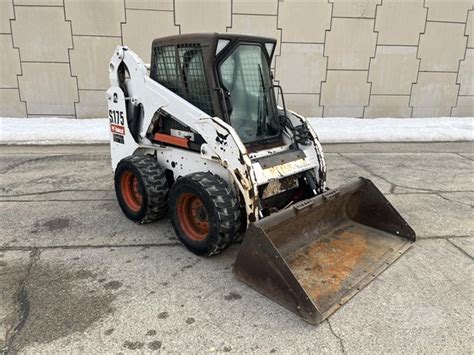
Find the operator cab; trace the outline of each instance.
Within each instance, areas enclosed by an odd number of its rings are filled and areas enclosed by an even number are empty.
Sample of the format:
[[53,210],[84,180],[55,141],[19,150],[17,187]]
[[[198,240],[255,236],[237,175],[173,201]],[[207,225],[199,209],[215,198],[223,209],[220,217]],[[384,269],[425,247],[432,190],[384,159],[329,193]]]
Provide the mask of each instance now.
[[[151,62],[150,77],[208,114],[222,119],[234,128],[244,144],[251,150],[280,146],[282,142],[280,120],[270,66],[276,43],[275,39],[253,36],[210,33],[208,34],[190,34],[160,38],[153,41]],[[164,124],[170,125],[169,129],[185,129],[178,123],[173,121]]]

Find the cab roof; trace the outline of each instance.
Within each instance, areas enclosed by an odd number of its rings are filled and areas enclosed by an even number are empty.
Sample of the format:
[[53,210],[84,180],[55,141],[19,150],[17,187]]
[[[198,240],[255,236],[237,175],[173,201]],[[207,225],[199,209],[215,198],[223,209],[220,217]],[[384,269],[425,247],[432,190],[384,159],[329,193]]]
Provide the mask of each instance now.
[[241,41],[255,42],[266,43],[276,43],[276,39],[267,37],[256,36],[241,34],[220,33],[214,32],[216,33],[194,33],[168,36],[160,38],[154,39],[152,43],[153,47],[157,46],[174,44],[191,43],[211,43],[215,44],[220,39],[226,39],[232,41],[236,40]]

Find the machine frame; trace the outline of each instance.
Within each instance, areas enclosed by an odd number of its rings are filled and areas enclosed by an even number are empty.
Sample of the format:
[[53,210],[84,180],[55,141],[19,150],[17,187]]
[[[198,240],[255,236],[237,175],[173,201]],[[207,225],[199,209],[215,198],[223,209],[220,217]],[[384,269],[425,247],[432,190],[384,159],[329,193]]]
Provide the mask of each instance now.
[[[300,158],[264,169],[259,162],[262,158],[268,157],[288,151],[293,143],[291,139],[292,132],[283,132],[283,145],[250,153],[233,128],[221,118],[211,116],[149,77],[149,67],[131,50],[124,46],[118,46],[110,60],[109,75],[111,86],[107,91],[112,166],[114,170],[120,161],[128,156],[149,154],[153,155],[164,169],[171,170],[175,179],[194,172],[209,171],[222,177],[229,185],[233,187],[243,201],[247,217],[247,222],[254,222],[264,217],[260,212],[258,186],[306,171],[313,171],[319,189],[324,190],[326,170],[322,149],[316,134],[304,117],[291,111],[284,110],[294,126],[306,126],[310,133],[311,140],[303,144],[298,144],[298,148],[305,156]],[[147,138],[155,116],[159,110],[164,111],[202,137],[205,141],[198,152],[175,146],[159,144]],[[127,115],[127,105],[142,106],[142,115],[136,139],[131,134]],[[123,64],[130,78],[124,78],[120,71]],[[123,89],[128,93],[127,98]]]

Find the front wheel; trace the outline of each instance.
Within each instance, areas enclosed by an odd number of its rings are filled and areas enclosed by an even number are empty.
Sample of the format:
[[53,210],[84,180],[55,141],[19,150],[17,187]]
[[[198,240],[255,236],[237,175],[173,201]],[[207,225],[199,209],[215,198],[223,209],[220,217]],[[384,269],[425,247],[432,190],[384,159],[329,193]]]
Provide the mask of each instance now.
[[219,253],[231,244],[239,235],[241,219],[239,204],[234,192],[222,178],[209,172],[191,174],[177,180],[171,188],[169,198],[169,206],[171,221],[178,238],[189,250],[198,255],[210,256]]

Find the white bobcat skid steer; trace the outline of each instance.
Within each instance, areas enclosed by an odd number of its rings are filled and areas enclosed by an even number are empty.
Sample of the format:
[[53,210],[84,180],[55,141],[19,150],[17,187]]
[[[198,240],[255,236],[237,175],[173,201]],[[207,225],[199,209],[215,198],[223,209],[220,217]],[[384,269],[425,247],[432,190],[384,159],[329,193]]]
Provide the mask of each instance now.
[[[303,117],[286,109],[281,88],[273,84],[270,63],[276,43],[274,39],[241,35],[217,34],[194,34],[161,38],[153,41],[151,66],[147,67],[137,55],[126,47],[118,46],[112,57],[109,67],[111,86],[107,93],[109,112],[112,165],[115,172],[115,190],[120,207],[128,218],[139,223],[149,223],[169,213],[176,235],[187,248],[198,255],[213,255],[223,250],[246,232],[234,269],[235,275],[250,286],[298,314],[313,325],[321,322],[403,253],[415,239],[414,232],[370,181],[362,178],[334,190],[326,189],[326,169],[322,150],[314,131]],[[276,93],[280,95],[284,108],[278,107]]]

